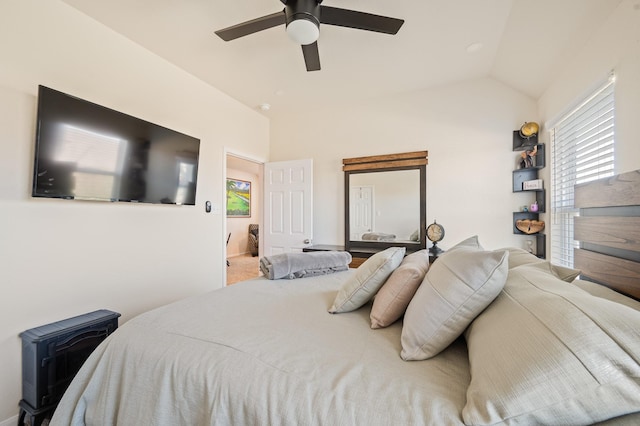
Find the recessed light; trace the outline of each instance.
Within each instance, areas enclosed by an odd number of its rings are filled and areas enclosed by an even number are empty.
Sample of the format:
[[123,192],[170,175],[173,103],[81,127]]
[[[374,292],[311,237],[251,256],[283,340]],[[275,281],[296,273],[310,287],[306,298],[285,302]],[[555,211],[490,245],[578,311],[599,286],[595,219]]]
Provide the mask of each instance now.
[[267,103],[262,103],[264,104],[260,104],[259,107],[262,111],[269,111],[271,107],[271,105]]
[[479,42],[477,42],[469,45],[466,49],[467,53],[473,53],[477,52],[483,48],[483,44]]

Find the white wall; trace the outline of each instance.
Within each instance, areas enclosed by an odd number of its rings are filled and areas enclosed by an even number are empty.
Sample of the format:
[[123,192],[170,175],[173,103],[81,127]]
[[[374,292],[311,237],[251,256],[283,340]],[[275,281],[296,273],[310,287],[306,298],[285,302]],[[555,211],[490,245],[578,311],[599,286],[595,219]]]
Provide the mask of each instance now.
[[429,164],[427,168],[427,222],[435,219],[445,227],[446,235],[440,246],[446,248],[471,235],[478,234],[482,243],[490,249],[510,245],[526,248],[526,237],[512,235],[512,212],[530,201],[526,194],[512,194],[512,171],[516,166],[517,153],[512,152],[512,132],[524,122],[536,119],[536,104],[533,100],[491,79],[481,79],[361,104],[335,106],[325,110],[305,111],[298,116],[287,116],[286,120],[271,120],[271,161],[314,157],[314,244],[344,244],[344,196],[342,158],[423,150],[429,150]]
[[[224,202],[224,148],[229,147],[257,158],[269,158],[269,122],[262,116],[57,0],[2,0],[0,23],[0,421],[16,415],[21,394],[21,358],[19,333],[25,329],[102,308],[120,312],[124,321],[136,314],[174,300],[224,286],[224,216],[205,213],[204,203],[207,199],[220,205]],[[39,83],[199,138],[201,146],[196,206],[141,205],[38,199],[30,198],[37,91]]]
[[249,224],[257,224],[261,223],[262,182],[259,176],[253,173],[238,169],[227,168],[227,177],[251,182],[251,217],[247,218],[231,217],[227,217],[227,233],[232,233],[227,248],[227,253],[228,257],[236,256],[249,252],[248,241],[248,232]]
[[636,0],[624,0],[600,30],[596,31],[591,39],[586,42],[584,47],[573,56],[558,74],[556,79],[545,92],[539,102],[539,116],[543,122],[558,119],[569,106],[573,106],[605,79],[611,70],[615,70],[616,75],[615,92],[615,100],[616,118],[615,122],[616,152],[616,174],[640,169],[640,138],[638,130],[638,124],[640,113],[640,3]]

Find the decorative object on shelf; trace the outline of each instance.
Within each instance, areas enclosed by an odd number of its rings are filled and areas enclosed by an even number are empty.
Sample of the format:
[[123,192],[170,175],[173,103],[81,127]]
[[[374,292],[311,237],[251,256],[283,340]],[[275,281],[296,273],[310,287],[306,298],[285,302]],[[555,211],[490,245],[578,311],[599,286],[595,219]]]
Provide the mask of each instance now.
[[535,145],[533,149],[531,150],[527,150],[523,151],[520,155],[522,159],[520,162],[520,167],[521,169],[526,168],[530,168],[534,167],[534,158],[537,154],[538,149],[538,145]]
[[539,125],[535,122],[525,122],[521,127],[519,131],[519,135],[523,138],[528,139],[532,137],[538,133],[539,129]]
[[520,231],[524,233],[529,235],[538,233],[542,231],[545,227],[545,223],[544,221],[529,219],[521,219],[516,221],[516,228]]
[[437,243],[443,239],[445,234],[445,231],[442,225],[438,224],[434,219],[434,222],[428,226],[426,231],[428,239],[432,242],[432,246],[429,250],[430,256],[436,258],[443,250],[437,247]]
[[533,212],[538,212],[539,208],[537,201],[534,202],[534,203],[530,205],[530,211]]
[[539,190],[543,189],[543,183],[542,179],[535,179],[533,180],[525,181],[524,180],[522,189],[525,190]]

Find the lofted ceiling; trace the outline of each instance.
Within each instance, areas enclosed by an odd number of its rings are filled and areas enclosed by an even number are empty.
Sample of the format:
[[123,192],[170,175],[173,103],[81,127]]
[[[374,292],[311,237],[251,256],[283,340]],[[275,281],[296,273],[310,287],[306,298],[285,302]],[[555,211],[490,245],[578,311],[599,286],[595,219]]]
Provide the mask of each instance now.
[[318,41],[322,71],[306,72],[301,48],[287,37],[282,25],[226,43],[214,34],[215,30],[283,10],[283,3],[275,0],[62,0],[66,3],[257,111],[262,103],[272,107],[265,115],[274,116],[315,106],[327,106],[359,100],[373,100],[463,80],[491,77],[535,99],[540,96],[564,61],[570,60],[572,50],[580,49],[622,0],[325,0],[323,5],[350,9],[403,19],[405,23],[396,36],[327,25],[321,26]]

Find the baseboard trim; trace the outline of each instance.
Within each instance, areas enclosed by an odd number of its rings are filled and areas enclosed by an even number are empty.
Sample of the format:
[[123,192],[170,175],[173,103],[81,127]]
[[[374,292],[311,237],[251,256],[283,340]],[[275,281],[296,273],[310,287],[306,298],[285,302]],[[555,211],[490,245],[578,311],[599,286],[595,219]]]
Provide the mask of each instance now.
[[0,426],[14,426],[17,424],[19,415],[17,415],[15,416],[0,422]]

